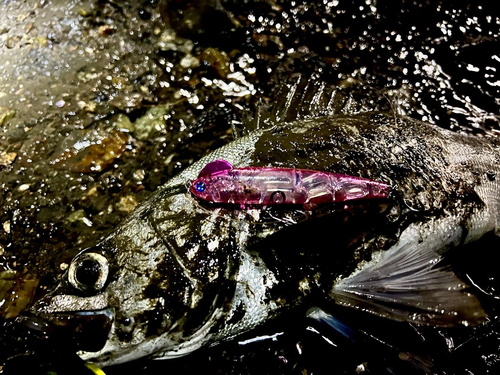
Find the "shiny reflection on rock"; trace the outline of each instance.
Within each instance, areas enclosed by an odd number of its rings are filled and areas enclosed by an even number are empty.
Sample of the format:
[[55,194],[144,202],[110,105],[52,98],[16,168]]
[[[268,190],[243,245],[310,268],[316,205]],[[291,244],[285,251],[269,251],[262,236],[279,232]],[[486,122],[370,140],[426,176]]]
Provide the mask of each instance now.
[[92,129],[90,130],[75,130],[66,138],[61,143],[54,153],[51,159],[51,163],[55,168],[60,169],[84,173],[99,172],[108,168],[122,155],[126,148],[127,141],[127,137],[123,132],[112,130],[108,132],[100,129]]

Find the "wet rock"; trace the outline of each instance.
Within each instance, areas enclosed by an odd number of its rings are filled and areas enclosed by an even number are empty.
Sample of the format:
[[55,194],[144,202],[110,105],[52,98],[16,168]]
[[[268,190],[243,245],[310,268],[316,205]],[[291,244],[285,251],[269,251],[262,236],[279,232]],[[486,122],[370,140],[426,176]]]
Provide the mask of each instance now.
[[132,87],[128,84],[128,80],[124,77],[117,76],[113,76],[111,80],[113,84],[114,87],[119,90],[123,90],[127,88]]
[[14,283],[16,272],[12,270],[5,270],[7,271],[0,272],[0,305],[2,305],[2,307],[5,302],[5,299],[7,295],[7,292],[11,289],[14,284]]
[[161,51],[178,51],[187,54],[191,52],[194,46],[193,41],[187,39],[179,38],[174,31],[170,29],[166,29],[160,36],[158,40],[157,45]]
[[13,152],[8,152],[2,151],[0,154],[0,167],[3,166],[7,166],[13,163],[17,156],[17,153]]
[[84,210],[83,209],[81,210],[77,210],[70,213],[66,218],[67,222],[72,223],[74,223],[82,220],[85,216],[86,215]]
[[114,26],[108,25],[101,25],[100,27],[99,25],[98,31],[101,36],[106,36],[110,35],[116,31],[116,29]]
[[123,92],[119,92],[109,103],[110,105],[121,110],[129,110],[134,109],[140,107],[143,99],[143,94],[136,92],[129,93]]
[[163,132],[166,128],[166,119],[167,111],[166,107],[158,106],[147,109],[149,110],[141,117],[136,120],[134,126],[134,135],[137,139],[142,140],[146,140],[151,138],[156,134]]
[[145,177],[145,170],[143,169],[137,169],[133,174],[134,179],[136,180],[138,184],[141,184]]
[[29,190],[30,186],[29,184],[24,184],[20,185],[17,189],[19,192],[23,192]]
[[10,233],[11,229],[10,230],[11,226],[10,221],[5,221],[2,225],[3,230],[8,234]]
[[10,49],[12,49],[18,45],[21,40],[21,37],[16,35],[17,36],[12,36],[6,39],[5,46]]
[[37,37],[33,38],[33,43],[42,46],[47,46],[48,44],[48,42],[46,38],[42,36]]
[[66,138],[59,145],[51,159],[51,164],[58,169],[66,169],[74,172],[89,173],[102,171],[111,166],[122,154],[125,151],[128,138],[123,132],[114,130],[107,131],[102,129],[87,129],[85,130],[75,130]]
[[113,126],[118,130],[124,132],[134,132],[135,128],[133,123],[131,121],[127,115],[123,114],[118,114],[114,120],[113,122]]
[[8,270],[0,272],[0,317],[7,319],[16,317],[32,302],[39,280],[31,275],[11,270]]
[[7,122],[15,116],[15,111],[7,108],[0,107],[0,127],[7,123]]
[[207,48],[201,53],[200,57],[200,61],[203,65],[207,67],[220,78],[226,79],[230,71],[229,66],[229,59],[227,55],[224,51],[220,51],[214,48]]
[[166,2],[160,10],[161,15],[168,23],[180,36],[188,38],[196,38],[205,41],[209,40],[211,41],[219,39],[222,33],[226,32],[236,26],[239,26],[239,22],[228,12],[222,6],[220,1],[202,0],[197,0],[193,1],[178,1]]
[[116,208],[120,211],[128,212],[132,212],[136,207],[138,203],[136,199],[133,195],[126,195],[128,196],[121,197],[119,201],[116,206]]
[[195,57],[190,54],[188,54],[182,58],[180,62],[180,65],[184,68],[194,68],[200,65],[200,63],[199,59]]
[[[276,53],[284,50],[284,45],[279,36],[273,35],[257,34],[253,34],[252,38],[259,46],[264,48],[267,52]],[[308,51],[303,51],[306,52]]]
[[91,102],[79,101],[78,100],[77,105],[79,108],[88,112],[95,112],[97,106],[95,102]]
[[82,209],[71,212],[66,218],[66,221],[71,224],[79,223],[79,222],[83,223],[89,227],[92,227],[93,225],[92,221],[88,218],[86,212]]
[[79,7],[77,11],[80,16],[84,17],[88,17],[92,15],[92,9],[91,11],[90,6],[84,7],[86,6]]

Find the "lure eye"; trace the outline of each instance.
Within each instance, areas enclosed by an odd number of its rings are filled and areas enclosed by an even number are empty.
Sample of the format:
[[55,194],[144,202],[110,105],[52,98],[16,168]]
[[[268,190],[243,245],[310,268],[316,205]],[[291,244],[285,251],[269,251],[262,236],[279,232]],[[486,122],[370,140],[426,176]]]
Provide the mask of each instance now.
[[202,193],[206,190],[206,184],[204,182],[200,181],[196,183],[195,186],[196,191]]
[[81,291],[88,292],[92,291],[95,292],[100,291],[104,286],[108,277],[109,267],[107,259],[102,255],[95,253],[84,253],[76,257],[73,261],[72,261],[68,270],[68,279],[72,286]]

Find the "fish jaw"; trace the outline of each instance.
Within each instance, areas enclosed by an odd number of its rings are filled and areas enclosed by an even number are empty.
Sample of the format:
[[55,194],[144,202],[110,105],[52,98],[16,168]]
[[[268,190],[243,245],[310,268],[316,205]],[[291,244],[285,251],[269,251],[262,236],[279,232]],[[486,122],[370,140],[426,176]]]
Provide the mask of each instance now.
[[65,345],[73,346],[75,350],[85,350],[89,352],[97,352],[104,347],[113,328],[114,320],[114,310],[108,307],[102,296],[83,298],[70,295],[59,295],[54,296],[48,295],[41,300],[28,311],[17,318],[17,322],[42,336],[51,338],[52,342],[61,343]]
[[[101,310],[88,310],[100,305],[104,300],[103,296],[82,298],[71,295],[56,295],[51,302],[47,299],[43,300],[44,307],[35,306],[36,312],[24,314],[18,318],[18,322],[33,331],[38,332],[42,335],[50,337],[52,342],[56,342],[66,346],[74,344],[74,349],[82,360],[94,363],[102,367],[124,363],[148,356],[165,358],[174,358],[186,355],[207,344],[211,336],[210,331],[220,313],[214,313],[213,317],[191,337],[187,340],[175,340],[175,334],[168,332],[153,338],[147,338],[140,334],[130,342],[121,341],[120,325],[116,320],[116,311],[112,307]],[[75,310],[76,305],[83,310]]]
[[171,339],[176,336],[170,332],[166,332],[156,337],[145,340],[142,338],[138,338],[135,343],[130,343],[124,344],[116,333],[116,326],[112,326],[110,332],[109,337],[104,346],[100,350],[95,352],[87,351],[81,351],[77,353],[83,360],[92,362],[102,367],[120,364],[146,357],[154,359],[169,359],[181,357],[189,354],[208,344],[211,340],[212,335],[211,330],[217,323],[221,316],[221,311],[217,310],[191,337],[180,340]]

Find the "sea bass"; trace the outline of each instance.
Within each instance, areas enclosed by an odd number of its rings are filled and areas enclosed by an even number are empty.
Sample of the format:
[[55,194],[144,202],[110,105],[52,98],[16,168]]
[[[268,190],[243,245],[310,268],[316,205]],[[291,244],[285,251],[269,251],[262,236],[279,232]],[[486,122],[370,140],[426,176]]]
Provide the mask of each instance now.
[[[455,133],[408,118],[382,113],[368,113],[349,116],[327,116],[296,121],[253,132],[207,155],[164,185],[111,234],[91,248],[84,250],[73,259],[58,287],[35,304],[32,311],[37,317],[25,318],[43,329],[82,317],[100,319],[106,329],[104,347],[82,348],[81,357],[103,366],[120,363],[143,357],[168,358],[187,354],[203,346],[241,334],[286,311],[320,306],[325,309],[336,304],[354,307],[389,319],[440,326],[480,323],[487,316],[478,299],[454,273],[440,262],[450,250],[498,229],[500,201],[500,147],[496,142]],[[326,205],[316,209],[264,207],[250,209],[209,205],[192,195],[189,188],[206,164],[222,158],[237,168],[248,167],[294,168],[338,173],[386,183],[392,190],[387,198]],[[85,332],[85,322],[78,329]]]

